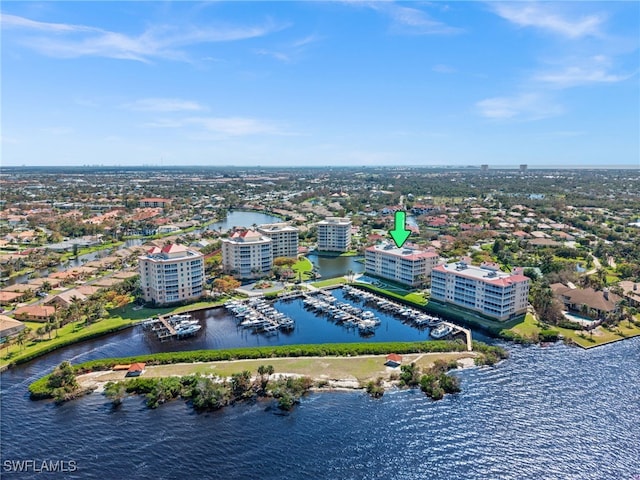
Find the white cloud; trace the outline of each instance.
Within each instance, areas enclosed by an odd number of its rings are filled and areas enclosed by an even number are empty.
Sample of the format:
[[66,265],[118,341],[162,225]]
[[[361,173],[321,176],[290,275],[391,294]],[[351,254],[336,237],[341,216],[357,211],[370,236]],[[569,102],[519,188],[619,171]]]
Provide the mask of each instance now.
[[437,73],[442,73],[446,74],[450,73],[454,73],[458,70],[448,65],[444,64],[438,64],[432,67],[432,71],[436,72]]
[[268,49],[258,49],[253,51],[259,55],[274,57],[275,59],[285,63],[291,63],[300,58],[311,44],[315,43],[321,40],[323,38],[315,34],[311,34],[282,46],[278,50]]
[[518,3],[498,3],[492,4],[493,9],[496,14],[509,21],[517,25],[524,27],[533,27],[553,32],[569,38],[579,38],[587,36],[598,36],[600,33],[600,27],[605,19],[604,15],[598,14],[587,15],[576,19],[569,19],[565,18],[553,10],[554,4],[545,4],[517,2]]
[[258,49],[254,52],[259,55],[271,57],[283,62],[288,63],[292,61],[291,55],[280,51],[262,49]]
[[610,59],[602,55],[598,55],[585,60],[563,68],[557,71],[550,71],[539,73],[533,77],[533,80],[555,88],[565,88],[583,85],[596,84],[606,84],[617,83],[631,78],[635,74],[615,74],[610,72],[611,67],[611,63]]
[[276,25],[271,20],[260,26],[212,26],[202,27],[190,25],[183,26],[165,25],[149,27],[139,35],[130,35],[88,26],[40,22],[12,15],[2,15],[1,23],[4,28],[12,28],[27,32],[27,36],[19,38],[23,44],[45,55],[60,58],[74,58],[86,56],[93,56],[149,62],[156,57],[184,61],[188,60],[187,53],[180,49],[188,46],[207,43],[234,41],[264,36],[287,27],[284,25]]
[[274,135],[291,135],[291,133],[285,131],[276,125],[259,119],[247,117],[190,117],[181,119],[163,119],[145,124],[145,126],[164,128],[179,128],[196,127],[207,132],[228,136]]
[[123,105],[122,107],[129,110],[140,111],[165,112],[190,111],[198,111],[203,110],[206,108],[196,102],[192,101],[174,98],[148,98],[146,99],[141,99],[134,102]]
[[103,31],[97,28],[79,25],[39,22],[22,17],[8,14],[0,14],[0,24],[4,29],[15,27],[41,31],[46,32],[62,33],[83,32],[101,32]]
[[211,132],[224,134],[231,136],[241,136],[263,134],[280,134],[279,130],[276,126],[254,118],[238,117],[195,117],[186,120],[186,122],[198,125]]
[[456,34],[463,32],[461,28],[453,27],[434,19],[422,10],[416,8],[403,6],[391,1],[368,1],[364,2],[356,1],[345,1],[347,5],[367,7],[383,14],[390,18],[392,22],[392,30],[397,33],[420,35],[441,34],[439,35]]
[[485,99],[476,103],[476,107],[481,115],[487,118],[498,120],[536,120],[561,115],[564,111],[563,107],[554,103],[542,94],[536,93],[524,93],[519,95],[508,97],[494,97]]

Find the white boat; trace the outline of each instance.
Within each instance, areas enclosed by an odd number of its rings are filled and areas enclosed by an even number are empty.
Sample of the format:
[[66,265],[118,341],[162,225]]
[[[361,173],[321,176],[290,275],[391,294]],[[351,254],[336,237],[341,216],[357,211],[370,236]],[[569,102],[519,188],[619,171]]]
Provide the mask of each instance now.
[[436,339],[439,339],[444,337],[448,335],[452,332],[452,328],[448,325],[444,324],[441,324],[430,332],[430,336]]
[[202,327],[201,325],[190,325],[177,329],[176,330],[176,335],[180,337],[184,336],[193,335],[199,331]]

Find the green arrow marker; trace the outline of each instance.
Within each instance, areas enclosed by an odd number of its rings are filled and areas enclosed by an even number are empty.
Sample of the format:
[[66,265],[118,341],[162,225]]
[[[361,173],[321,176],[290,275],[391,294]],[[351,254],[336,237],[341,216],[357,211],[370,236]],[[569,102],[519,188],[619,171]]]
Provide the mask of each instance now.
[[396,211],[394,221],[394,229],[389,231],[389,233],[394,241],[397,247],[400,248],[402,247],[408,238],[411,232],[405,228],[406,212],[402,211]]

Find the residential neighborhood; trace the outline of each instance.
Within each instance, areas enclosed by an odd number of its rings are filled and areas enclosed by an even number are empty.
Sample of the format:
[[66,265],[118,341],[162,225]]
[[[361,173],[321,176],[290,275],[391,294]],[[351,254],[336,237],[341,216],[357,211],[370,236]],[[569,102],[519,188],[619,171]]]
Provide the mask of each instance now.
[[[4,195],[0,217],[1,304],[5,315],[25,324],[11,324],[3,335],[4,346],[17,341],[19,331],[26,328],[27,338],[40,339],[69,321],[96,322],[109,316],[109,309],[129,304],[169,306],[219,297],[236,285],[242,291],[263,280],[287,289],[301,282],[328,280],[310,259],[349,258],[355,267],[340,272],[345,281],[368,277],[417,292],[434,302],[501,322],[524,317],[528,311],[541,323],[571,329],[588,339],[601,324],[615,328],[623,319],[637,316],[639,268],[637,215],[640,199],[633,187],[638,172],[627,170],[618,171],[447,169],[384,168],[315,170],[295,169],[226,169],[168,171],[140,169],[113,172],[96,169],[53,170],[47,174],[18,168],[4,170],[0,182]],[[388,235],[397,211],[408,212],[409,243],[399,249]],[[224,220],[235,212],[245,212],[259,221],[235,226]],[[508,335],[522,337],[515,326]],[[527,183],[529,192],[518,190]]]

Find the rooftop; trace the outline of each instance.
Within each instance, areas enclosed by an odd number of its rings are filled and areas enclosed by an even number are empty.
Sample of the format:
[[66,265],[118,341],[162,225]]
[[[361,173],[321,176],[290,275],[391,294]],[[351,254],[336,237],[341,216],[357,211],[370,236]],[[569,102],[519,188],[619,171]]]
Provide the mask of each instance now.
[[447,264],[439,265],[433,270],[446,273],[453,273],[460,276],[476,280],[480,280],[486,283],[502,286],[506,286],[513,283],[528,282],[529,278],[521,274],[508,273],[491,269],[484,268],[467,264],[463,262],[455,262]]
[[399,257],[411,260],[416,260],[424,258],[432,258],[440,256],[434,251],[422,250],[415,248],[411,248],[407,247],[399,248],[390,243],[386,242],[369,247],[365,250],[372,252],[379,252],[387,255]]
[[351,221],[349,218],[343,217],[327,217],[326,219],[318,222],[318,225],[351,225]]

